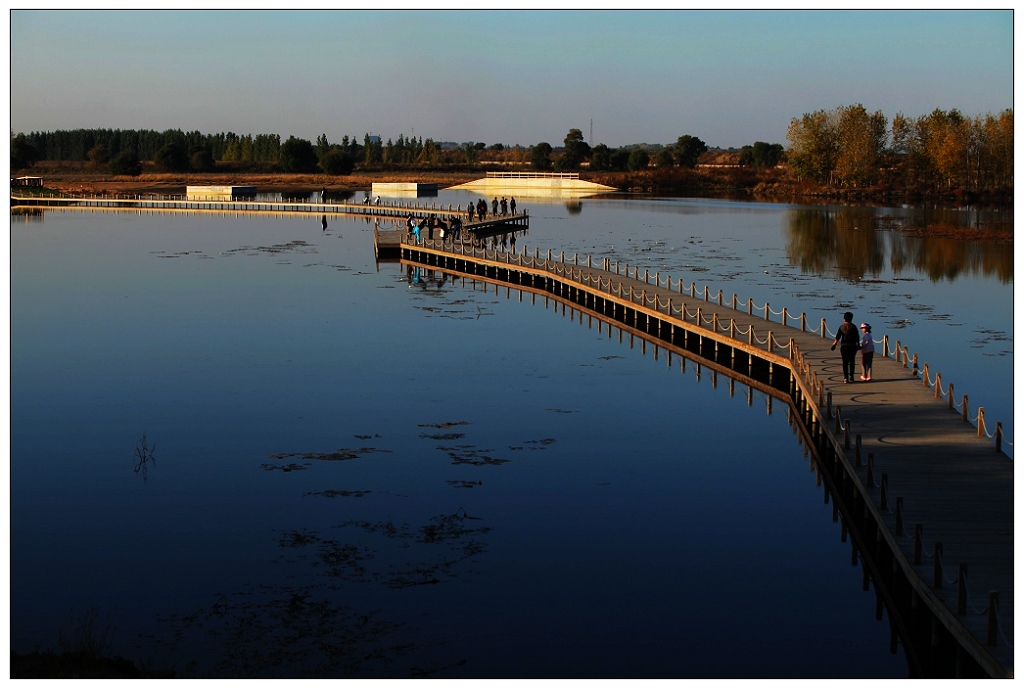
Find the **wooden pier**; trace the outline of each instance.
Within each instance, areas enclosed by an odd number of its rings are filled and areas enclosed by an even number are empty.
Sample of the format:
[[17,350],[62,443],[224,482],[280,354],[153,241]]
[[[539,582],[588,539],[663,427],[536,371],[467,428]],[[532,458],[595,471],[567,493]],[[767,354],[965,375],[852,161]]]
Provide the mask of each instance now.
[[697,356],[716,369],[736,371],[768,389],[781,391],[800,421],[826,501],[833,501],[833,519],[841,521],[843,538],[855,541],[851,564],[863,563],[866,589],[874,581],[880,620],[885,605],[896,636],[902,639],[912,675],[924,677],[1013,676],[1013,464],[1002,449],[1001,425],[991,437],[981,408],[972,419],[965,396],[958,410],[952,383],[946,386],[899,342],[878,341],[872,381],[843,384],[840,354],[830,349],[833,335],[826,322],[808,323],[806,317],[741,300],[667,278],[605,260],[594,266],[592,260],[487,250],[463,241],[422,240],[416,244],[402,237],[398,249],[403,263],[546,295],[616,323],[668,349]]
[[[18,193],[11,190],[11,208],[56,208],[118,210],[136,210],[283,214],[340,215],[362,217],[383,221],[404,221],[411,215],[419,218],[435,215],[442,219],[457,217],[464,221],[469,218],[466,210],[450,204],[418,204],[413,202],[383,201],[379,203],[296,200],[269,201],[242,197],[231,199],[195,198],[178,195],[141,195],[137,194],[99,195],[94,196],[62,194],[41,196]],[[495,216],[485,222],[470,223],[475,226],[496,223],[528,224],[528,213],[522,212],[515,215]]]

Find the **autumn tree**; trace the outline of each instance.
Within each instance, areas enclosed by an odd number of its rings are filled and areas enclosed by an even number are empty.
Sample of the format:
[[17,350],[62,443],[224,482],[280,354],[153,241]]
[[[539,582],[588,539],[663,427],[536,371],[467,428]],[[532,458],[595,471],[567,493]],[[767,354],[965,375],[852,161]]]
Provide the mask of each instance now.
[[835,114],[820,110],[813,113],[804,114],[801,119],[792,119],[787,132],[787,139],[791,145],[787,153],[790,165],[797,176],[828,184],[832,182],[839,148]]
[[887,142],[887,118],[879,111],[870,115],[863,106],[857,105],[839,108],[835,118],[837,150],[835,173],[839,182],[855,186],[869,185],[877,182],[881,165]]

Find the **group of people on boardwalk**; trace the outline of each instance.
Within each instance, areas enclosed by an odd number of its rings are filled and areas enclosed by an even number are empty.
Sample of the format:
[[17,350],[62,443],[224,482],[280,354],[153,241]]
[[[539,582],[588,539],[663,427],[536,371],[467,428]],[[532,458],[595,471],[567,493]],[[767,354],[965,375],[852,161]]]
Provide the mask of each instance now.
[[[495,197],[491,203],[491,214],[498,217],[500,208],[500,215],[515,214],[516,204],[514,197],[507,199],[503,196],[500,201]],[[488,205],[487,201],[481,198],[476,203],[470,202],[467,208],[468,217],[471,223],[476,215],[480,221],[485,221],[488,210]]]
[[856,354],[860,350],[862,372],[860,377],[862,381],[871,381],[874,345],[870,324],[863,322],[860,326],[860,335],[857,328],[853,323],[853,313],[848,311],[844,313],[844,323],[838,327],[831,349],[835,350],[838,344],[842,360],[844,383],[853,383],[856,364]]
[[407,219],[407,233],[418,240],[422,237],[433,241],[435,230],[441,239],[447,238],[457,238],[461,236],[462,222],[458,216],[451,216],[445,221],[441,219],[435,214],[431,214],[421,220],[417,220],[413,215]]

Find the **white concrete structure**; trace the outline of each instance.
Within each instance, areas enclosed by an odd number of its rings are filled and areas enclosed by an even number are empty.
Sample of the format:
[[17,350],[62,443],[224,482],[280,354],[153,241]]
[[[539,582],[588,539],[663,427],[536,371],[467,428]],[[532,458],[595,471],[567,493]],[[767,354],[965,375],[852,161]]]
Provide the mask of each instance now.
[[576,197],[617,191],[616,188],[581,180],[578,173],[493,172],[488,172],[486,178],[449,188],[478,192],[488,197],[504,194],[519,196],[550,197]]
[[186,191],[186,198],[189,200],[231,200],[237,198],[251,198],[256,196],[256,186],[236,186],[226,185],[204,186],[196,186],[188,185]]

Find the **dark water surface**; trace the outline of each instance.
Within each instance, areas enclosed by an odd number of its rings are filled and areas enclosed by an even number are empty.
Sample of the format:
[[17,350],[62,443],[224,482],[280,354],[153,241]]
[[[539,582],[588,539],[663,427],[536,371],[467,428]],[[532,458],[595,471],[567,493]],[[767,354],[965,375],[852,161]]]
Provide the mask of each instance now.
[[[11,638],[13,650],[63,649],[89,637],[136,661],[194,676],[680,677],[905,677],[903,650],[891,655],[888,619],[875,621],[875,593],[862,591],[862,579],[781,404],[674,358],[541,299],[425,273],[413,284],[397,264],[374,264],[371,227],[362,221],[333,218],[323,232],[319,218],[48,212],[42,221],[11,220]],[[719,288],[821,319],[847,307],[872,316],[877,338],[904,316],[905,344],[943,356],[944,378],[977,380],[969,393],[1011,425],[1012,282],[974,257],[949,281],[883,265],[856,281],[834,266],[812,274],[801,262],[826,261],[824,249],[793,254],[796,207],[702,201],[612,201],[571,204],[519,200],[534,215],[523,247],[605,256]],[[465,205],[469,196],[443,191],[441,201]]]

